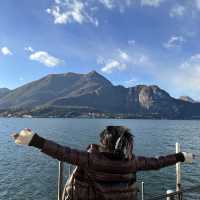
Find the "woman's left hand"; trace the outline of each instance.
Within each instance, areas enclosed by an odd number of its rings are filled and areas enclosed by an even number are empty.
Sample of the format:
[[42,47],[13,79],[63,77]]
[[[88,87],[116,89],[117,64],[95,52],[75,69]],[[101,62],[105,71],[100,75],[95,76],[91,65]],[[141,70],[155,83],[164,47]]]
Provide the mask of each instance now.
[[34,135],[34,134],[31,129],[24,129],[22,130],[18,133],[12,135],[13,138],[16,144],[23,145],[29,145]]

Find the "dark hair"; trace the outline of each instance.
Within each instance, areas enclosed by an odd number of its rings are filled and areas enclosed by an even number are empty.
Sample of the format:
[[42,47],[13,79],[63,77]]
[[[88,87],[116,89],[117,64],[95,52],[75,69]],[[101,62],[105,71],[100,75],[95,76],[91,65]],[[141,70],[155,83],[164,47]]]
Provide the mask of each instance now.
[[107,126],[100,134],[100,141],[106,150],[113,153],[122,155],[125,158],[130,157],[130,153],[132,156],[133,140],[133,136],[128,128],[127,128],[123,126]]

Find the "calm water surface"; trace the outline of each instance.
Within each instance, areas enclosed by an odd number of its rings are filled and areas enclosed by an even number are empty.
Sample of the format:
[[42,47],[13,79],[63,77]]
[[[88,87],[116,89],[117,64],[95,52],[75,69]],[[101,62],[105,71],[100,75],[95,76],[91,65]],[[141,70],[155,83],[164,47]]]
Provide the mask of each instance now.
[[[43,154],[33,147],[16,146],[10,136],[11,133],[16,132],[23,128],[27,127],[31,128],[43,137],[53,140],[61,144],[81,149],[85,149],[89,143],[97,143],[99,139],[99,133],[106,125],[124,125],[130,128],[135,136],[135,145],[134,152],[139,155],[152,156],[163,155],[175,152],[175,142],[181,142],[182,150],[192,152],[199,155],[194,164],[190,165],[182,164],[182,179],[183,187],[186,188],[191,186],[200,185],[200,125],[199,121],[180,121],[158,120],[124,120],[102,119],[0,119],[0,200],[55,200],[57,197],[57,178],[58,162]],[[159,194],[164,194],[167,189],[175,189],[175,165],[158,171],[143,172],[137,173],[138,182],[145,181],[145,194],[146,198]],[[192,200],[200,200],[200,188],[199,191],[193,192],[185,195],[185,199]]]

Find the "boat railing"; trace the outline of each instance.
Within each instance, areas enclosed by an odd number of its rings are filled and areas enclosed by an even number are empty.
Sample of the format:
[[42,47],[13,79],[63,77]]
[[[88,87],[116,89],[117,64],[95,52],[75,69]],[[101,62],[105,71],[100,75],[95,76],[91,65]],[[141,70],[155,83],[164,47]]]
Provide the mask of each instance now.
[[[191,192],[195,192],[200,191],[200,185],[195,186],[188,188],[183,188],[181,184],[181,168],[180,163],[177,163],[176,166],[176,191],[171,190],[167,190],[166,193],[167,194],[161,195],[150,196],[148,195],[147,199],[144,195],[145,188],[144,187],[144,182],[141,182],[139,192],[140,192],[140,196],[139,194],[141,200],[163,200],[161,199],[170,200],[181,200],[185,199],[184,196],[186,196]],[[60,162],[59,160],[58,180],[58,200],[62,200],[62,195],[64,187],[64,170],[64,162]],[[73,171],[74,167],[75,166],[69,165],[68,166],[68,178],[70,177]],[[178,143],[176,143],[176,153],[180,152],[180,144]]]
[[148,198],[145,198],[145,200],[164,200],[162,199],[169,200],[189,200],[188,196],[187,198],[185,197],[189,195],[189,193],[194,192],[199,192],[200,190],[200,185],[196,185],[198,186],[188,187],[190,188],[185,188],[179,191],[175,191],[175,192],[171,190],[169,190],[165,193],[167,194],[162,195],[158,195],[152,196]]

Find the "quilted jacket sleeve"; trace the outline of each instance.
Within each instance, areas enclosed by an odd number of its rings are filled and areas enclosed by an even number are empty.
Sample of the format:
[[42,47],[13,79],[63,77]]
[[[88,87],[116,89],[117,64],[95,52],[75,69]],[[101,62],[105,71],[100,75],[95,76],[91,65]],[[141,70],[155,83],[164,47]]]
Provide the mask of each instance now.
[[89,154],[88,152],[70,148],[70,147],[60,145],[52,141],[48,140],[45,139],[36,134],[35,134],[30,144],[30,146],[33,146],[40,149],[41,151],[42,152],[53,158],[57,159],[60,161],[66,162],[73,165],[88,167],[89,158]]
[[169,166],[176,164],[178,162],[182,162],[186,159],[184,159],[184,155],[182,153],[178,153],[176,154],[171,154],[166,156],[154,157],[145,157],[139,156],[135,158],[136,170],[136,171],[147,170],[156,170]]

